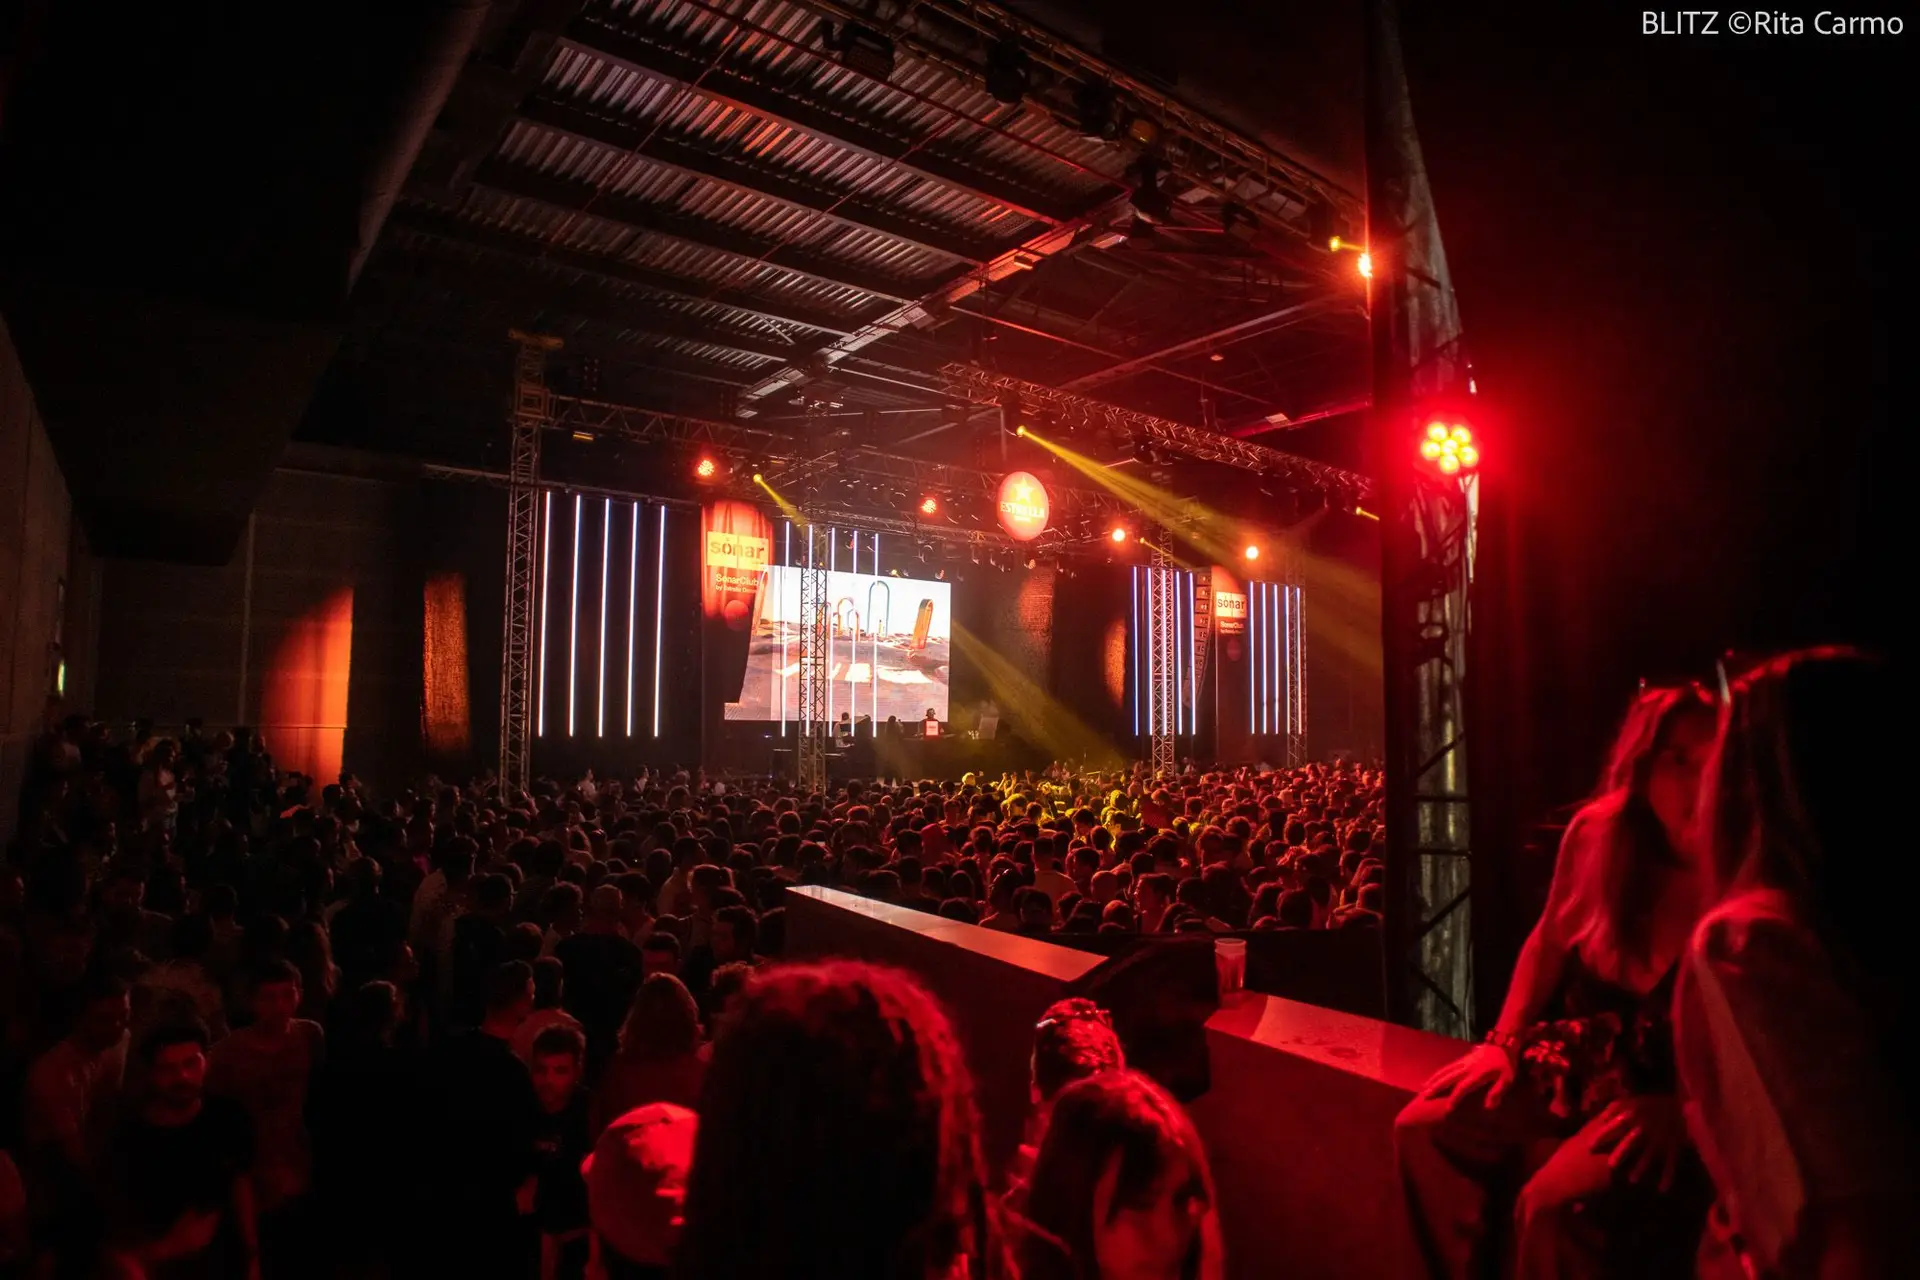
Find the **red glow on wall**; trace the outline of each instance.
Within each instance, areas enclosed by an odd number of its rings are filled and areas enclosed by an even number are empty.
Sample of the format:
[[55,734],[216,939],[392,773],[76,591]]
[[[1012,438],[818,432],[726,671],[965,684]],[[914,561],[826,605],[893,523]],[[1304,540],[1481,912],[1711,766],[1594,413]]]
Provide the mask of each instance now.
[[423,735],[430,752],[445,756],[463,755],[471,749],[471,736],[464,576],[458,573],[444,573],[433,576],[426,584],[424,593],[423,698]]
[[341,770],[351,668],[354,592],[345,586],[288,625],[263,673],[260,728],[279,768],[308,774],[322,786],[336,781]]

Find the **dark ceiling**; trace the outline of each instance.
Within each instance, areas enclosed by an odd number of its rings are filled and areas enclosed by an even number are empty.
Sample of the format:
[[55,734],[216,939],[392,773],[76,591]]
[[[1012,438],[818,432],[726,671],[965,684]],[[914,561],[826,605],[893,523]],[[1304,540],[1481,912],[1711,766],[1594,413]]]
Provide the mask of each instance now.
[[[1020,411],[1106,461],[1142,464],[1187,493],[1223,489],[1219,465],[1157,461],[1130,430],[1096,430],[1111,407],[1352,466],[1359,450],[1348,412],[1367,396],[1364,292],[1352,253],[1329,253],[1327,236],[1357,231],[1358,17],[1261,17],[1262,60],[1212,0],[1163,40],[1125,4],[948,0],[342,0],[291,31],[237,0],[191,0],[100,24],[79,8],[37,0],[3,21],[13,56],[0,65],[0,302],[93,546],[106,553],[222,562],[290,435],[483,469],[503,460],[514,328],[563,338],[548,375],[559,393],[706,432],[749,429],[771,454],[886,452],[886,465],[1004,466],[1001,394],[955,383],[955,365],[1046,388],[1047,412]],[[1358,477],[1277,465],[1278,484],[1240,486],[1255,505],[1292,493],[1351,498]]]
[[[1148,68],[1069,45],[1010,10],[962,0],[864,4],[676,0],[533,0],[496,8],[427,140],[352,298],[345,339],[303,432],[312,439],[395,448],[462,465],[496,466],[503,457],[512,327],[563,338],[549,375],[563,394],[799,436],[833,421],[860,445],[959,465],[994,450],[1000,415],[990,399],[958,391],[940,369],[961,362],[1165,419],[1289,447],[1273,423],[1351,409],[1366,398],[1364,295],[1352,255],[1327,252],[1326,235],[1364,222],[1349,179],[1357,100],[1346,132],[1322,130],[1310,162],[1276,145],[1270,131],[1232,131],[1188,105],[1207,68]],[[1353,462],[1352,432],[1319,430],[1314,445],[1329,462]],[[1349,37],[1340,49],[1357,81],[1357,47]],[[1127,451],[1124,432],[1098,447]]]

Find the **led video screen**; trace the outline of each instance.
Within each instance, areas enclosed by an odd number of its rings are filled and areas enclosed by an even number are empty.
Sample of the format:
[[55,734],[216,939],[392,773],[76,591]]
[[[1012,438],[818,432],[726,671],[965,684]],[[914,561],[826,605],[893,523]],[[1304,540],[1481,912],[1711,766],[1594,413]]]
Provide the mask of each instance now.
[[[951,583],[836,571],[827,574],[833,624],[830,631],[829,719],[837,721],[844,712],[856,721],[869,716],[877,726],[893,716],[913,730],[931,707],[941,721],[948,719],[951,628]],[[800,570],[772,565],[757,596],[746,675],[739,701],[725,705],[728,720],[778,721],[798,718]]]

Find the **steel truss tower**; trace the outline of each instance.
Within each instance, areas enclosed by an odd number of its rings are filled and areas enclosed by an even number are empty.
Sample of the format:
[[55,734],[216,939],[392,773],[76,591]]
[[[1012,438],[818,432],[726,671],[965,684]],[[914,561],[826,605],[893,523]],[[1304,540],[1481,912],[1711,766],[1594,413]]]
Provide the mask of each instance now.
[[499,780],[503,793],[526,790],[530,783],[530,756],[536,652],[535,615],[539,553],[540,436],[552,420],[551,397],[545,382],[546,356],[561,346],[560,338],[514,331],[508,335],[516,345],[514,394],[509,421],[508,509],[502,653]]
[[1168,777],[1177,772],[1177,740],[1180,718],[1178,675],[1180,670],[1181,620],[1183,616],[1178,589],[1181,574],[1166,551],[1155,546],[1150,567],[1146,570],[1148,677],[1147,701],[1149,722],[1150,754],[1149,761],[1154,778]]
[[1477,480],[1423,473],[1417,459],[1427,408],[1465,401],[1474,391],[1454,295],[1413,120],[1392,0],[1373,0],[1369,11],[1367,116],[1368,247],[1372,255],[1373,428],[1382,496],[1382,626],[1387,752],[1387,893],[1384,925],[1390,1015],[1395,1021],[1459,1036],[1471,1036],[1474,1004],[1470,894],[1473,880],[1465,693],[1468,665]]
[[830,631],[832,606],[829,597],[828,569],[832,531],[815,523],[806,527],[806,549],[804,563],[796,567],[799,577],[798,713],[795,756],[796,782],[804,792],[824,792],[827,784],[827,751],[833,727],[828,714],[828,685],[832,677]]
[[1287,629],[1285,670],[1287,718],[1284,749],[1287,767],[1301,767],[1308,763],[1307,710],[1304,652],[1304,589],[1297,575],[1291,569],[1285,574],[1281,590],[1290,596],[1290,606],[1284,611]]

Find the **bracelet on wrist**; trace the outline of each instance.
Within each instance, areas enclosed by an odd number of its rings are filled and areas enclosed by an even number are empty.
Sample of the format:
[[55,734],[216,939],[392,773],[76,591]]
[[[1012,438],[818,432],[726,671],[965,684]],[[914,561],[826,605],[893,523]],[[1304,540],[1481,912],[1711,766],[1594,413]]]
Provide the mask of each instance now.
[[1517,1052],[1519,1045],[1519,1039],[1517,1035],[1500,1031],[1496,1029],[1487,1033],[1483,1040],[1484,1044],[1500,1048],[1511,1054]]

